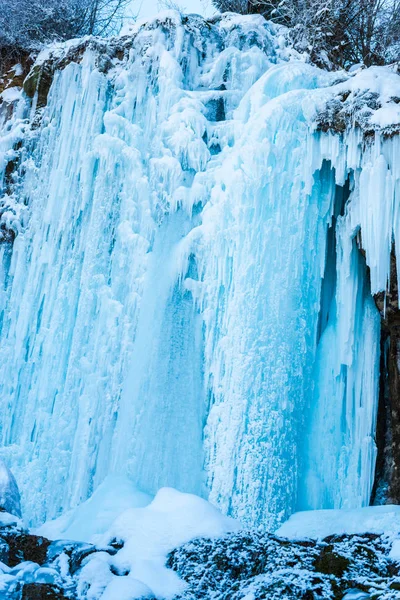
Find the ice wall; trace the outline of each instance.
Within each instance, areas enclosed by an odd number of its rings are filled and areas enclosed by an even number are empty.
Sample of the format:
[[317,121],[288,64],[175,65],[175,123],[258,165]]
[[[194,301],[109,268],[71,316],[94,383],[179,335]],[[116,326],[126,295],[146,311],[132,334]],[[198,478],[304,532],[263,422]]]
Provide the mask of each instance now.
[[[374,427],[377,401],[379,320],[370,293],[386,286],[392,231],[399,232],[393,190],[399,185],[398,140],[377,137],[368,150],[356,129],[341,137],[312,131],[317,107],[349,79],[347,75],[328,74],[304,63],[284,46],[283,31],[260,18],[227,16],[212,23],[168,13],[122,38],[123,56],[100,69],[98,51],[90,45],[80,60],[57,70],[39,126],[26,136],[14,189],[3,187],[4,221],[17,223],[18,233],[12,248],[4,243],[0,327],[0,423],[1,455],[15,474],[22,493],[23,509],[34,523],[52,517],[84,500],[111,473],[125,473],[145,492],[154,493],[164,485],[203,495],[243,521],[272,527],[298,507],[323,508],[368,505],[374,470]],[[29,118],[29,104],[23,96],[3,126],[4,168]],[[360,229],[371,281],[355,240]],[[338,198],[351,177],[350,195],[338,210]]]

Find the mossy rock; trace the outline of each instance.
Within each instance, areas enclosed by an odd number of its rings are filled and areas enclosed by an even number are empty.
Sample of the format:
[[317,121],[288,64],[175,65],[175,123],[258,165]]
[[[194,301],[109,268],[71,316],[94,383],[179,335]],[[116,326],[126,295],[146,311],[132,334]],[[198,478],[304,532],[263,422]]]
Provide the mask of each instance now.
[[400,591],[400,581],[394,581],[396,582],[392,582],[389,587],[391,590],[395,590]]
[[346,557],[336,552],[333,545],[328,545],[321,549],[321,552],[314,562],[314,567],[317,572],[329,575],[333,575],[336,577],[342,577],[350,565],[350,560]]
[[48,94],[54,77],[54,69],[48,64],[44,64],[42,65],[35,65],[25,79],[23,85],[24,92],[29,98],[33,98],[37,92],[37,109],[46,106]]
[[26,95],[31,98],[34,96],[37,88],[40,75],[40,66],[36,65],[33,68],[25,79],[23,83],[23,88]]
[[24,561],[31,561],[40,565],[47,563],[47,550],[51,543],[47,538],[23,532],[8,532],[5,530],[0,530],[0,541],[8,543],[8,566],[13,567]]
[[67,600],[67,598],[59,587],[51,584],[31,583],[25,583],[22,589],[22,596],[21,600]]

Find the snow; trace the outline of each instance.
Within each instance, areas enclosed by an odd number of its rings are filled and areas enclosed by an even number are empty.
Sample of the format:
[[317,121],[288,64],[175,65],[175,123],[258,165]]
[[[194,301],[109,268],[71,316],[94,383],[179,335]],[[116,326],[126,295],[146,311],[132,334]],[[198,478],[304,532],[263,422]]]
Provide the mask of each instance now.
[[22,527],[23,523],[21,519],[13,514],[11,514],[7,512],[2,512],[1,510],[0,515],[0,527],[9,527],[13,526]]
[[[400,562],[400,539],[396,539],[398,540],[394,540],[389,556],[392,560]],[[400,529],[400,524],[399,527]]]
[[[385,535],[392,539],[400,537],[400,506],[394,505],[376,506],[355,509],[302,511],[294,514],[276,531],[277,535],[290,539],[302,539],[306,538],[321,539],[331,535],[374,533]],[[399,548],[399,538],[393,544],[391,557],[396,558],[395,554]]]
[[357,72],[355,77],[349,79],[345,84],[341,84],[354,93],[358,91],[367,91],[371,93],[377,93],[382,103],[390,102],[391,99],[400,97],[400,76],[390,67],[371,67],[368,69],[364,69]]
[[0,592],[4,592],[5,594],[4,598],[14,598],[16,590],[20,589],[21,584],[30,583],[52,584],[57,583],[59,577],[56,569],[49,567],[41,567],[36,563],[29,561],[24,561],[11,568],[0,562]]
[[[105,535],[97,537],[98,545],[106,546],[114,540],[125,544],[113,559],[113,570],[119,572],[122,576],[112,576],[107,567],[111,559],[109,555],[97,553],[88,557],[79,577],[78,589],[85,590],[89,583],[90,591],[88,598],[110,600],[117,597],[121,600],[150,595],[161,598],[171,598],[184,589],[184,584],[173,571],[165,567],[166,556],[171,550],[196,537],[219,537],[226,533],[239,530],[240,526],[235,520],[224,516],[214,507],[205,500],[190,494],[185,494],[170,488],[162,488],[156,495],[154,499],[146,508],[131,508],[122,513],[111,526]],[[123,573],[130,573],[127,578]],[[96,587],[93,592],[93,583]]]
[[[383,506],[372,506],[356,509],[326,510],[317,510],[303,511],[295,513],[277,529],[276,535],[292,540],[308,538],[320,540],[332,535],[355,534],[364,534],[369,533],[383,535],[391,544],[391,549],[389,553],[389,558],[395,561],[400,561],[400,505],[385,505]],[[350,590],[345,597],[348,600],[360,600],[365,597],[360,590]]]
[[[338,81],[334,84],[316,94],[315,102],[308,105],[305,109],[308,118],[312,119],[332,100],[339,97],[346,98],[342,105],[347,109],[349,124],[356,122],[362,122],[364,128],[371,127],[376,130],[386,130],[399,125],[400,121],[399,105],[400,89],[400,75],[391,67],[372,67],[348,72],[330,73],[331,76],[335,75]],[[335,82],[332,77],[331,83]]]
[[[12,246],[0,245],[0,395],[0,453],[15,474],[21,490],[24,513],[35,526],[65,514],[45,531],[79,538],[99,534],[116,514],[107,499],[110,474],[130,479],[131,490],[120,495],[135,504],[137,489],[151,496],[164,486],[199,495],[248,525],[262,525],[273,530],[296,509],[359,508],[368,504],[373,482],[376,451],[374,437],[378,394],[379,316],[370,295],[387,287],[392,239],[400,239],[399,212],[395,201],[400,179],[398,136],[389,137],[379,129],[398,117],[395,99],[400,77],[388,68],[329,74],[307,64],[283,44],[282,29],[264,22],[259,16],[225,16],[207,23],[200,17],[190,17],[187,23],[170,11],[119,40],[127,55],[99,71],[95,46],[89,43],[81,61],[56,70],[45,108],[29,131],[27,99],[17,100],[11,121],[4,105],[0,105],[0,183],[5,210],[1,223],[19,233]],[[381,107],[365,117],[374,134],[366,144],[362,130],[350,126],[340,135],[316,129],[316,116],[346,91],[352,107],[368,89],[378,96]],[[45,50],[38,63],[68,53],[77,41]],[[15,182],[6,181],[6,163],[18,158],[22,161]],[[98,530],[84,522],[92,509],[98,516]],[[134,508],[162,521],[162,510]],[[99,498],[70,513],[99,488]],[[369,272],[357,247],[360,232]],[[99,558],[107,578],[107,557]]]
[[46,45],[39,53],[35,61],[35,65],[40,65],[49,60],[56,60],[61,58],[65,56],[68,52],[71,49],[85,41],[91,40],[90,36],[86,36],[82,38],[74,38],[64,41],[55,41]]
[[102,483],[88,500],[55,520],[47,522],[37,529],[35,533],[53,540],[64,539],[89,542],[97,535],[105,533],[117,517],[128,508],[137,508],[147,506],[151,501],[151,497],[135,489],[131,482],[126,477],[109,475]]
[[349,590],[345,595],[342,600],[362,600],[370,598],[369,594],[366,593],[356,589],[352,590]]
[[101,597],[101,600],[114,600],[118,597],[118,600],[131,600],[149,598],[154,597],[150,588],[141,582],[130,576],[125,577],[114,577],[107,586]]
[[8,103],[12,103],[20,99],[21,97],[21,89],[17,87],[9,87],[11,88],[7,88],[1,92],[0,97],[4,102]]
[[389,127],[394,123],[400,123],[400,104],[390,104],[392,105],[380,107],[372,116],[370,121],[375,125],[381,128]]

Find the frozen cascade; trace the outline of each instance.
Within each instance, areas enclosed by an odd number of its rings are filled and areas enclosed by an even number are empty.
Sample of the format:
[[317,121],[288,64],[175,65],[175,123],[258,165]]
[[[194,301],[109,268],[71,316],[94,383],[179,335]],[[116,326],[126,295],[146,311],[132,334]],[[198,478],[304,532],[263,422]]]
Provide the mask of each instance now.
[[[84,501],[111,473],[123,473],[148,494],[165,485],[202,495],[245,522],[273,527],[297,508],[357,507],[369,503],[375,464],[374,434],[379,376],[379,316],[370,294],[386,288],[392,239],[400,235],[400,219],[394,200],[400,189],[399,140],[376,135],[367,147],[356,128],[341,136],[314,130],[316,109],[350,81],[349,75],[330,74],[306,64],[285,47],[282,30],[258,17],[225,16],[212,23],[170,12],[122,39],[126,54],[102,69],[97,49],[89,43],[83,57],[57,69],[39,125],[27,134],[30,105],[23,94],[4,124],[0,152],[4,198],[10,207],[0,217],[19,231],[13,245],[1,244],[3,285],[0,300],[0,390],[1,456],[12,469],[20,487],[24,512],[36,524]],[[19,139],[24,139],[18,183],[12,193],[6,187],[5,169]],[[360,231],[366,264],[355,241]],[[347,186],[349,197],[337,208]]]

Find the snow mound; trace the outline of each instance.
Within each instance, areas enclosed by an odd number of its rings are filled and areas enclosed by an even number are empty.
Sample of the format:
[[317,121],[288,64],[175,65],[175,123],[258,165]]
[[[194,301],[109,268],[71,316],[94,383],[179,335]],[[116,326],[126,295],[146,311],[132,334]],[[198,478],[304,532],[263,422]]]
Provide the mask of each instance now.
[[119,515],[129,508],[141,508],[151,503],[151,497],[136,489],[128,478],[121,476],[108,476],[87,501],[56,519],[47,522],[37,529],[37,534],[53,540],[60,539],[91,542],[93,536],[105,533]]
[[[240,527],[238,522],[221,514],[218,510],[204,499],[169,488],[162,488],[157,494],[151,504],[143,508],[131,508],[120,515],[105,535],[97,537],[97,544],[105,547],[112,545],[121,548],[113,558],[105,553],[98,553],[89,557],[81,572],[77,590],[91,589],[91,598],[129,600],[136,597],[143,597],[144,585],[157,597],[170,598],[184,590],[184,585],[175,572],[165,566],[167,554],[175,548],[195,538],[202,537],[219,537],[229,532],[239,531]],[[142,596],[129,596],[136,587]],[[93,589],[98,590],[93,596]]]
[[389,505],[368,507],[359,509],[323,510],[304,511],[295,513],[277,530],[276,535],[290,539],[302,539],[306,538],[317,539],[322,539],[332,535],[373,533],[378,534],[383,534],[389,537],[394,538],[400,535],[400,506]]

